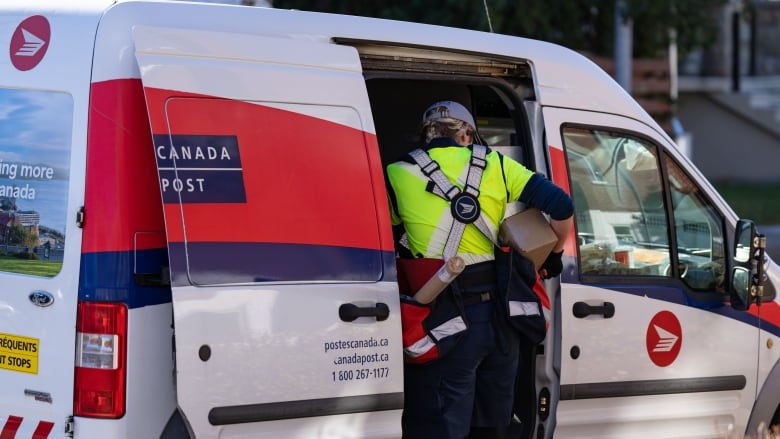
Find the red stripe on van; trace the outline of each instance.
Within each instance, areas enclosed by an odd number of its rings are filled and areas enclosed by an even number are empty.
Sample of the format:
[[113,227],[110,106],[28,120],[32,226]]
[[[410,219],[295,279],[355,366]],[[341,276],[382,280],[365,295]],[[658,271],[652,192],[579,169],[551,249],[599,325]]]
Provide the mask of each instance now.
[[32,439],[47,439],[52,429],[53,429],[54,423],[45,421],[40,421],[36,429],[33,434]]
[[[375,136],[347,126],[302,114],[247,102],[191,95],[180,92],[146,88],[145,93],[152,112],[150,119],[156,134],[196,135],[237,136],[247,203],[188,203],[182,205],[183,213],[178,204],[165,204],[168,240],[172,242],[184,242],[182,217],[186,220],[187,242],[249,242],[306,244],[387,250],[393,250],[382,168]],[[309,217],[319,218],[316,228],[311,226]],[[296,161],[294,167],[281,165]]]
[[88,145],[85,203],[86,218],[83,234],[82,250],[87,253],[165,248],[164,229],[159,188],[150,130],[141,83],[139,79],[124,79],[96,83],[92,84],[89,114]]
[[22,422],[23,418],[15,416],[9,416],[5,423],[1,432],[0,433],[0,439],[15,439],[16,433]]
[[[564,190],[567,194],[571,195],[571,190],[568,175],[568,171],[564,154],[562,150],[551,145],[548,147],[551,163],[552,181]],[[568,255],[576,255],[577,253],[575,231],[573,227],[564,247],[564,253]]]
[[[770,323],[780,329],[780,305],[773,301],[769,302],[763,302],[760,308],[760,316],[761,320]],[[758,308],[755,304],[750,306],[749,312],[751,315],[758,316]]]

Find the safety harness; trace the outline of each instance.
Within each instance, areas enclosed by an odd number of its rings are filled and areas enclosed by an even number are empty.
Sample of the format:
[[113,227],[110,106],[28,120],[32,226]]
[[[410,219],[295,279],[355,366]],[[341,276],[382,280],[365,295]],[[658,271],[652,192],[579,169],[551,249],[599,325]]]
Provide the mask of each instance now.
[[[426,190],[450,202],[453,221],[442,253],[445,262],[456,254],[467,224],[474,223],[488,238],[492,235],[480,207],[478,199],[482,175],[486,165],[487,147],[480,145],[473,145],[466,184],[463,190],[451,183],[441,170],[438,164],[423,149],[416,149],[410,152],[410,156],[429,180]],[[457,336],[467,330],[468,326],[464,318],[462,306],[454,297],[442,297],[438,306],[439,312],[435,315],[431,315],[431,308],[418,306],[414,303],[402,301],[402,317],[405,322],[409,322],[404,328],[404,353],[407,362],[421,363],[435,359],[455,345]],[[402,245],[405,245],[406,234],[402,238]]]
[[[472,224],[495,245],[498,279],[495,290],[512,326],[538,343],[543,338],[546,324],[539,299],[530,288],[519,284],[533,280],[510,274],[519,268],[510,253],[504,253],[497,241],[497,233],[482,210],[478,199],[482,177],[487,164],[486,160],[488,149],[485,145],[473,145],[466,182],[462,190],[453,184],[441,170],[439,165],[423,149],[415,149],[409,154],[429,181],[425,190],[448,201],[453,221],[442,254],[445,261],[456,255],[466,226]],[[410,331],[404,330],[404,352],[408,362],[424,362],[436,358],[453,347],[457,336],[468,328],[463,315],[463,297],[458,298],[460,304],[454,307],[449,303],[454,298],[445,296],[437,300],[449,301],[442,304],[446,309],[434,316],[428,308],[423,309],[407,303],[407,313],[418,313],[413,320],[426,321],[421,325],[409,325]],[[459,288],[454,288],[453,295],[460,296]],[[534,277],[535,273],[526,273]]]
[[450,208],[453,221],[447,241],[443,250],[443,260],[447,260],[456,254],[463,234],[467,225],[472,223],[492,242],[497,245],[497,232],[491,228],[478,200],[482,176],[487,163],[486,159],[488,148],[483,145],[474,144],[472,148],[472,152],[465,186],[462,190],[456,186],[445,176],[437,162],[432,159],[424,150],[418,148],[410,152],[410,156],[429,180],[426,190],[450,202]]

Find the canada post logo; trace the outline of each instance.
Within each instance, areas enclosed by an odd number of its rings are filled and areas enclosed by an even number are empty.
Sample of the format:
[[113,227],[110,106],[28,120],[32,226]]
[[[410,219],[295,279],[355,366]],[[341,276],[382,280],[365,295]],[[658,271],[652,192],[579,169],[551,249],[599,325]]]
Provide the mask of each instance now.
[[460,222],[467,224],[473,223],[479,217],[480,211],[480,206],[477,198],[470,194],[465,192],[460,192],[451,202],[451,213]]
[[18,25],[11,39],[9,51],[12,63],[19,71],[27,71],[32,69],[38,65],[43,58],[47,50],[51,35],[51,29],[48,21],[44,16],[36,15],[27,18]]
[[660,367],[664,367],[668,366],[674,362],[680,353],[682,342],[682,331],[680,322],[674,314],[668,311],[661,311],[652,318],[647,328],[646,341],[647,352],[652,362]]
[[154,135],[155,151],[162,195],[164,203],[246,203],[246,197],[237,136],[197,135]]

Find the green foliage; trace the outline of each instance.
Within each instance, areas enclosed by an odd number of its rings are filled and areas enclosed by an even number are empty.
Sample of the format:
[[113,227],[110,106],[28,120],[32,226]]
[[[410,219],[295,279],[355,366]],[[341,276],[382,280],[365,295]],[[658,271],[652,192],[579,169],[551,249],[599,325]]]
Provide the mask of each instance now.
[[8,244],[15,245],[24,245],[26,235],[30,233],[26,230],[25,230],[23,226],[19,224],[15,224],[10,227],[8,238]]
[[[575,50],[589,52],[598,56],[612,56],[615,18],[615,0],[487,0],[494,32],[545,40],[560,44]],[[628,12],[634,23],[634,57],[654,57],[666,50],[669,44],[669,30],[673,25],[677,30],[678,49],[681,57],[691,50],[706,46],[714,41],[717,31],[717,23],[711,16],[714,7],[723,4],[726,0],[626,0]],[[484,31],[490,31],[483,1],[441,0],[372,1],[300,0],[274,0],[274,7],[375,17],[449,26]]]
[[740,217],[753,220],[756,224],[763,225],[780,224],[780,183],[758,183],[736,182],[717,182],[713,184],[718,191]]
[[705,48],[715,42],[719,30],[716,18],[716,7],[726,4],[726,0],[626,0],[628,7],[628,13],[634,21],[634,51],[636,56],[652,57],[667,49],[669,44],[669,29],[675,29],[678,48],[681,60],[689,52],[698,48]]
[[33,233],[19,224],[15,224],[10,227],[7,244],[12,245],[21,245],[28,248],[28,252],[32,252],[32,248],[38,244],[38,233]]
[[56,275],[60,272],[62,265],[62,261],[43,261],[28,259],[20,259],[10,256],[0,254],[0,272],[8,272],[28,274],[48,277],[52,277]]
[[39,259],[37,255],[30,250],[26,251],[28,252],[17,252],[12,254],[12,257],[13,256],[20,259],[31,260],[37,260]]
[[28,253],[32,254],[34,248],[38,243],[38,234],[29,232],[25,230],[25,233],[23,243],[28,249]]

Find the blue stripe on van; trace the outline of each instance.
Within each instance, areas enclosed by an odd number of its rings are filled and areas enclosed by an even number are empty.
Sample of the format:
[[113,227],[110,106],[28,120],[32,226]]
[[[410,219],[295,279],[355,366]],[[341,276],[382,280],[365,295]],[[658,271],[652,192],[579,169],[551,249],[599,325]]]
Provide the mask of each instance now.
[[[249,283],[268,281],[279,282],[314,281],[373,282],[378,280],[392,282],[397,281],[394,252],[327,246],[316,246],[293,244],[249,243],[189,243],[190,273],[194,273],[194,280],[202,285],[209,284]],[[168,264],[168,253],[166,249],[142,250],[135,252],[102,252],[82,254],[79,293],[79,300],[125,302],[130,309],[171,302],[171,289],[165,286],[153,286],[154,282]],[[176,257],[174,261],[186,261],[183,244],[171,244]],[[185,277],[171,281],[178,286],[190,285],[189,280]],[[187,273],[186,268],[178,267],[178,273]],[[140,286],[139,281],[148,283],[152,286]]]
[[761,323],[761,329],[780,337],[780,326],[774,324],[769,322],[766,320],[762,320]]
[[[394,252],[357,248],[299,244],[263,243],[198,242],[185,244],[181,243],[169,243],[173,264],[184,264],[186,260],[189,267],[179,266],[172,267],[172,283],[176,286],[266,282],[331,281],[359,282],[396,281]],[[190,280],[185,277],[184,273],[189,273]]]
[[689,297],[683,289],[679,287],[664,285],[652,285],[648,284],[644,285],[626,284],[614,283],[616,284],[586,284],[589,286],[645,297],[676,304],[705,310],[756,327],[761,327],[761,329],[780,337],[780,327],[777,326],[765,320],[760,321],[758,317],[748,312],[734,310],[728,303],[722,302],[698,302]]
[[166,286],[142,286],[137,283],[135,273],[150,280],[149,284],[153,284],[152,280],[160,276],[163,267],[168,266],[166,249],[147,250],[88,253],[82,254],[81,259],[79,294],[79,300],[123,302],[130,308],[134,308],[171,302],[171,289]]

